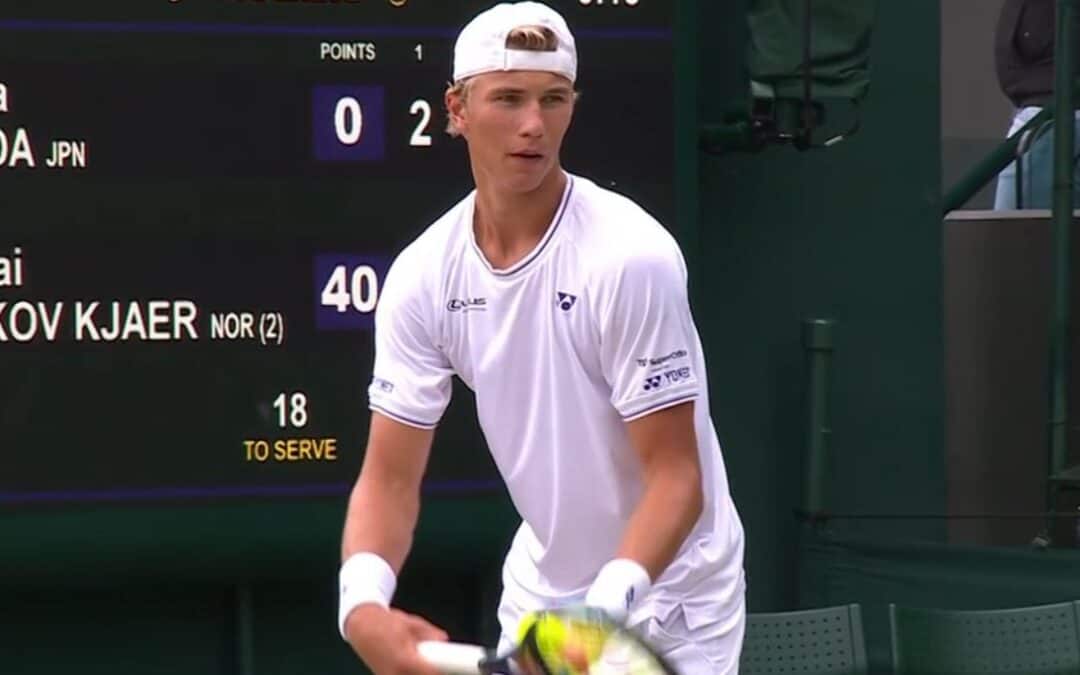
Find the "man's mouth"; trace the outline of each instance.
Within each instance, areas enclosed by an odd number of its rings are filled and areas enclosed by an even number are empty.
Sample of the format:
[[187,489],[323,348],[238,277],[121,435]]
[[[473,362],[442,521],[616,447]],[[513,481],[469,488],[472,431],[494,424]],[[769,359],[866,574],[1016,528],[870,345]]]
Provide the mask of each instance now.
[[512,157],[529,160],[538,160],[543,158],[543,154],[541,153],[530,151],[523,151],[521,152],[510,153]]

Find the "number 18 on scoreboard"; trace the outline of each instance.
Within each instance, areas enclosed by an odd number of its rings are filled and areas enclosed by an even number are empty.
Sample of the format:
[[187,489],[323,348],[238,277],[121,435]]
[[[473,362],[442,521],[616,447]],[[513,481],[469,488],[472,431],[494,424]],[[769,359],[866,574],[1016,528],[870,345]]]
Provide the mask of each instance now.
[[314,261],[315,320],[317,331],[370,330],[374,327],[374,313],[378,300],[382,282],[389,267],[390,260],[382,256],[326,253],[316,255]]

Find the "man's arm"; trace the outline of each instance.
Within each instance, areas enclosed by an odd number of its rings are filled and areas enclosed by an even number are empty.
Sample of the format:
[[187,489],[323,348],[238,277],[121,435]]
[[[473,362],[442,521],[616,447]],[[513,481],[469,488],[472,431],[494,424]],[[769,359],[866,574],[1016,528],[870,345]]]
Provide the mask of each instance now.
[[624,621],[635,602],[641,598],[672,561],[702,512],[704,499],[694,423],[694,401],[689,401],[652,412],[627,423],[630,439],[642,466],[644,490],[624,530],[616,556],[601,569],[586,595],[585,605],[602,609],[618,621]]
[[[433,430],[408,426],[376,412],[372,416],[366,453],[360,475],[350,497],[342,541],[342,606],[339,619],[343,636],[374,673],[405,673],[435,675],[436,669],[424,662],[416,651],[416,644],[423,640],[447,640],[447,633],[422,618],[387,607],[396,583],[396,577],[408,555],[419,513],[421,482],[430,452]],[[360,563],[346,574],[346,570],[352,562]],[[351,595],[361,588],[361,598]]]
[[375,553],[388,562],[395,573],[399,573],[410,548],[419,513],[421,481],[427,464],[433,437],[433,430],[408,426],[376,412],[372,416],[368,442],[361,471],[350,497],[342,541],[342,561],[361,551]]
[[669,565],[700,516],[703,506],[703,489],[694,422],[694,402],[692,401],[658,411],[627,423],[631,442],[642,464],[645,490],[625,529],[617,556],[636,561],[647,570],[651,579],[655,580]]
[[436,675],[437,671],[422,660],[415,647],[420,640],[446,640],[446,633],[422,619],[391,607],[399,573],[410,550],[419,513],[421,481],[426,468],[434,429],[450,399],[452,370],[444,354],[431,340],[431,321],[422,250],[411,245],[399,255],[387,273],[375,314],[375,360],[368,395],[372,417],[364,462],[349,501],[342,536],[338,624],[340,632],[373,673],[381,674]]
[[598,281],[602,368],[612,388],[611,403],[625,421],[633,451],[641,467],[644,490],[625,527],[615,557],[600,569],[586,596],[585,604],[603,609],[621,621],[669,565],[702,512],[704,498],[693,410],[702,388],[696,351],[698,343],[687,295],[685,265],[673,239],[660,237],[643,248],[638,247],[620,260],[621,265]]

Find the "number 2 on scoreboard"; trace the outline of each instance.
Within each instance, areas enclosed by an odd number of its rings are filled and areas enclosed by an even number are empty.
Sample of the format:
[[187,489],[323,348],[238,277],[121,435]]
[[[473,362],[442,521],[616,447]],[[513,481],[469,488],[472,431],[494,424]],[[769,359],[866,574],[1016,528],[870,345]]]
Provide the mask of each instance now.
[[432,144],[432,138],[430,134],[426,133],[430,124],[432,116],[432,109],[430,103],[423,99],[415,99],[411,105],[409,111],[410,115],[415,116],[419,115],[420,119],[416,126],[410,139],[410,145],[414,147],[430,147]]

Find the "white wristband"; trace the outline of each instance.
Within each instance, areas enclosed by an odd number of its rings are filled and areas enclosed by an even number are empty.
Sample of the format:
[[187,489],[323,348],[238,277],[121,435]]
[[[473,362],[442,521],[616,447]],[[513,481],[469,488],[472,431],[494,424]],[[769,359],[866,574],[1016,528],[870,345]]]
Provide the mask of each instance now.
[[338,620],[339,632],[343,639],[347,639],[345,624],[349,614],[359,605],[371,603],[386,607],[390,605],[396,586],[396,575],[388,562],[376,554],[362,551],[351,556],[342,565],[339,574],[339,588],[340,592]]
[[648,573],[642,565],[630,559],[621,558],[610,561],[603,566],[588,591],[585,600],[585,605],[603,610],[617,622],[624,623],[635,603],[648,593],[652,583]]

